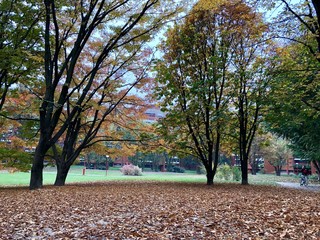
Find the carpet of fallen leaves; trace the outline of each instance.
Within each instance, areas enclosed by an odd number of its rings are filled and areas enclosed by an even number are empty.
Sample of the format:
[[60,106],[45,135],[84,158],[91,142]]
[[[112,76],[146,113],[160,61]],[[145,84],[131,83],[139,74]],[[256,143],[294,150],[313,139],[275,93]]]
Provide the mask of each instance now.
[[213,186],[208,186],[201,184],[178,183],[134,182],[110,182],[95,184],[69,185],[62,187],[45,187],[39,190],[30,191],[26,188],[10,188],[0,189],[0,239],[320,239],[320,192],[315,192],[266,186],[243,186],[236,184],[217,184]]

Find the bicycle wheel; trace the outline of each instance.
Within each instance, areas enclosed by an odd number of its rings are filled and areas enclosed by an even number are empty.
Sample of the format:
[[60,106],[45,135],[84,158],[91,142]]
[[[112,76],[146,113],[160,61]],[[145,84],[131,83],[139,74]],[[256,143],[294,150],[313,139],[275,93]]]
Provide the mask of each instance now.
[[308,186],[309,181],[307,176],[306,178],[305,176],[305,181],[304,185],[307,186]]
[[300,182],[300,186],[303,186],[304,184],[304,177],[301,177]]

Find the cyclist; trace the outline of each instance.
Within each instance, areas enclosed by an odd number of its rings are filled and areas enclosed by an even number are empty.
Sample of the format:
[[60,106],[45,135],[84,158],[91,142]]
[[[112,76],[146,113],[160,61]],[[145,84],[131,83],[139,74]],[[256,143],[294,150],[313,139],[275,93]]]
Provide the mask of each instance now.
[[301,173],[301,178],[300,183],[301,187],[303,185],[307,186],[308,184],[308,177],[309,173],[308,169],[304,166],[302,166]]

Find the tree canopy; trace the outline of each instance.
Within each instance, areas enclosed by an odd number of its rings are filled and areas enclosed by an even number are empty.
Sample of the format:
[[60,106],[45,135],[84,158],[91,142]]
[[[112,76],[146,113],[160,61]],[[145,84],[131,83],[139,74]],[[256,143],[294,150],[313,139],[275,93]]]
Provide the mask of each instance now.
[[[240,121],[240,130],[242,134],[238,141],[245,145],[239,147],[246,156],[242,157],[244,166],[243,173],[247,168],[247,156],[250,149],[251,139],[254,135],[257,127],[257,120],[259,115],[261,96],[266,89],[265,79],[261,74],[262,65],[258,57],[263,51],[257,43],[266,28],[259,15],[245,3],[236,1],[216,3],[212,6],[200,1],[184,21],[174,26],[167,34],[167,40],[163,43],[162,48],[164,55],[157,67],[159,86],[156,91],[161,102],[163,111],[167,112],[166,116],[161,122],[161,133],[171,143],[197,157],[204,165],[207,171],[207,183],[212,184],[221,151],[221,146],[227,134],[228,124],[233,115],[237,115]],[[249,119],[254,118],[252,127]],[[245,178],[244,184],[248,183]]]
[[40,135],[36,150],[31,173],[30,188],[34,189],[42,186],[42,173],[44,157],[48,150],[60,141],[62,148],[61,154],[54,150],[58,168],[57,185],[63,185],[69,168],[81,151],[93,142],[98,133],[101,126],[106,119],[128,95],[129,91],[146,78],[146,68],[151,56],[144,43],[149,41],[153,33],[176,12],[177,6],[155,0],[147,0],[139,4],[134,1],[118,1],[110,2],[93,0],[68,2],[44,1],[45,13],[45,30],[44,37],[45,47],[44,52],[45,72],[44,76],[45,88],[39,111],[40,123]]
[[6,100],[7,94],[13,93],[11,89],[16,84],[27,85],[32,84],[40,70],[40,65],[43,61],[41,54],[42,39],[40,34],[42,29],[40,22],[42,19],[42,12],[37,1],[28,1],[4,0],[0,2],[0,86],[0,111],[1,111]]

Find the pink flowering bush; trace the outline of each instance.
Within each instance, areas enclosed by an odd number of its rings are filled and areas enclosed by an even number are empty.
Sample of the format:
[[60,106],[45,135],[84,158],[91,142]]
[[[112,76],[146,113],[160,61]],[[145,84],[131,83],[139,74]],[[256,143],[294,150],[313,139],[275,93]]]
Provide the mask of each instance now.
[[135,166],[131,164],[129,165],[124,165],[120,170],[123,174],[123,175],[140,176],[142,175],[142,169],[137,166]]

